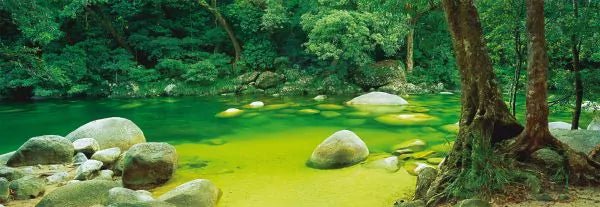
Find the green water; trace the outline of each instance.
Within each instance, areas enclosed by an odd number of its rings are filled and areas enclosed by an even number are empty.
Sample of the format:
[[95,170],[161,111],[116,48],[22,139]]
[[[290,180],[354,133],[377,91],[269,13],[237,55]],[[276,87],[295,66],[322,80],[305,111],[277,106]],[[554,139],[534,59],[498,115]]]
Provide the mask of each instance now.
[[[411,105],[405,107],[371,108],[355,108],[342,105],[352,97],[334,97],[322,102],[317,102],[308,97],[286,98],[260,97],[203,97],[136,99],[66,100],[48,100],[25,104],[21,103],[0,103],[0,137],[2,142],[0,153],[14,150],[30,137],[47,134],[65,135],[79,126],[92,120],[114,116],[125,117],[135,122],[144,132],[148,141],[168,142],[177,148],[179,156],[179,168],[174,178],[164,186],[154,190],[155,195],[159,195],[186,181],[199,178],[210,179],[224,191],[219,206],[388,206],[397,198],[410,195],[414,188],[415,178],[402,169],[392,173],[359,165],[337,170],[317,170],[306,167],[305,162],[316,145],[335,131],[346,129],[354,131],[368,144],[372,158],[389,156],[391,146],[410,139],[422,139],[429,147],[451,141],[455,134],[447,128],[457,122],[460,110],[459,95],[423,95],[405,97]],[[239,116],[230,118],[216,118],[215,114],[233,107],[245,110]],[[380,122],[385,114],[406,114],[404,118],[416,120],[401,120],[392,125]],[[551,121],[569,121],[570,112],[560,112],[551,114]],[[262,100],[267,105],[259,109],[248,109],[243,106],[255,100]],[[299,112],[306,109],[316,109],[321,113],[307,114]],[[584,114],[582,120],[583,124],[589,123],[589,114]]]

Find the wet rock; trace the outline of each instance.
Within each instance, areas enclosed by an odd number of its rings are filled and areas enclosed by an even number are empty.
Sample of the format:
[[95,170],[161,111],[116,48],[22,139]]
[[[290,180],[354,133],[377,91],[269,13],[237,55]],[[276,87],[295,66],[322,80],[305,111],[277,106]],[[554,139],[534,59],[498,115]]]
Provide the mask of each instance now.
[[489,202],[481,200],[481,199],[472,198],[470,199],[466,199],[461,201],[454,206],[455,207],[492,207],[492,206]]
[[83,138],[93,138],[98,142],[100,149],[104,149],[118,147],[122,150],[126,150],[136,144],[146,142],[145,136],[140,128],[134,123],[128,119],[117,117],[112,117],[110,118],[100,119],[85,124],[67,135],[66,138],[72,141]]
[[108,193],[110,189],[118,186],[118,183],[113,181],[95,180],[88,181],[82,181],[69,184],[56,189],[45,196],[42,199],[35,207],[79,207],[86,206],[103,205],[108,202]]
[[226,110],[215,115],[216,117],[221,118],[227,118],[236,117],[242,114],[243,112],[244,111],[236,108],[230,108]]
[[247,105],[251,108],[260,108],[265,106],[265,104],[261,101],[255,101]]
[[418,139],[411,139],[395,145],[392,148],[392,150],[409,150],[413,152],[420,151],[424,150],[425,149],[427,145],[425,141]]
[[425,199],[426,197],[427,191],[429,188],[431,184],[435,179],[437,175],[437,170],[431,167],[426,167],[419,171],[419,172],[417,176],[417,181],[415,193],[413,200],[418,199]]
[[109,166],[116,162],[116,161],[119,157],[121,153],[121,152],[120,148],[116,147],[114,148],[112,148],[101,150],[97,152],[92,155],[91,159],[101,161],[104,165],[105,166]]
[[10,197],[10,193],[9,182],[6,178],[2,177],[0,177],[0,203],[4,203],[9,201]]
[[48,135],[44,136],[34,137],[24,143],[10,158],[7,162],[7,165],[12,167],[23,166],[31,166],[41,164],[56,164],[69,163],[72,161],[72,157],[74,153],[74,149],[72,143],[68,140],[62,137],[54,135]]
[[41,196],[45,193],[45,188],[46,186],[44,180],[36,177],[24,177],[10,182],[10,189],[12,193],[12,197],[16,200],[25,200],[35,198]]
[[23,170],[16,168],[8,167],[4,166],[0,166],[0,177],[6,178],[6,179],[10,181],[14,180],[19,179],[25,176],[25,172],[23,172]]
[[120,187],[117,187],[110,189],[108,193],[108,203],[109,205],[116,204],[128,204],[146,202],[155,200],[154,199],[151,193],[147,191],[140,190],[136,191],[129,189]]
[[570,147],[576,151],[589,155],[592,150],[597,146],[600,145],[600,132],[593,130],[551,130],[552,135],[554,135],[557,139],[566,144]]
[[268,71],[265,71],[258,76],[256,80],[256,85],[258,88],[265,89],[271,88],[283,82],[285,78],[283,75],[276,73]]
[[410,126],[427,125],[432,123],[433,122],[438,121],[438,118],[434,117],[433,116],[421,113],[413,113],[411,114],[389,114],[380,116],[375,118],[376,121],[381,123],[383,124],[395,126]]
[[313,100],[318,101],[323,101],[327,99],[327,96],[325,95],[318,95],[314,97]]
[[103,163],[99,161],[95,160],[88,160],[78,167],[75,174],[75,179],[78,180],[89,180],[95,177],[103,165]]
[[369,168],[378,169],[382,169],[389,172],[395,172],[399,169],[398,164],[399,162],[398,157],[394,156],[390,156],[392,157],[389,157],[377,160],[371,162],[366,165]]
[[319,144],[313,152],[308,163],[309,166],[317,168],[337,168],[344,167],[356,164],[366,159],[369,154],[369,151],[365,143],[354,133],[348,130],[344,130],[336,132]]
[[542,148],[532,153],[531,156],[533,162],[545,167],[552,169],[554,169],[558,167],[563,166],[564,160],[564,158],[559,154],[555,151],[549,148]]
[[65,172],[57,172],[46,178],[46,183],[49,185],[57,184],[65,182],[71,179],[71,177],[69,173]]
[[168,192],[159,197],[158,200],[167,202],[173,204],[178,207],[197,206],[208,207],[212,207],[216,206],[221,196],[221,192],[213,183],[208,180],[202,179],[198,179],[186,183],[177,187],[171,191]]
[[562,122],[550,122],[548,125],[549,129],[565,129],[570,130],[572,126],[570,123]]
[[73,144],[75,152],[83,153],[84,154],[88,157],[92,156],[92,155],[100,149],[100,145],[99,144],[95,139],[91,138],[81,138],[83,139],[78,139],[74,141],[73,140]]
[[396,95],[394,95],[382,92],[372,92],[357,97],[347,102],[348,105],[404,105],[408,104],[408,102],[402,98]]
[[80,165],[84,163],[84,162],[88,160],[87,156],[85,154],[81,153],[77,153],[73,158],[73,164],[76,165]]
[[177,167],[178,156],[174,147],[166,143],[142,143],[133,146],[126,154],[124,160],[124,165],[122,181],[125,187],[136,190],[141,189],[150,189],[163,184],[171,179]]

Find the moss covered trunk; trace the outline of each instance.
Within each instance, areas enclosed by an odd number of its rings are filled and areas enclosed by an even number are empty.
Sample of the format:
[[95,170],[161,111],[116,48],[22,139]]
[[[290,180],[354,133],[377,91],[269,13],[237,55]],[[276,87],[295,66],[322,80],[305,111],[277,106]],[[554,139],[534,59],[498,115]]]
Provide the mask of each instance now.
[[506,104],[502,101],[501,94],[497,87],[488,52],[482,37],[482,30],[477,12],[471,0],[463,1],[444,0],[443,5],[451,34],[453,38],[453,46],[461,79],[462,88],[461,99],[462,103],[459,134],[452,150],[440,168],[440,172],[428,191],[425,199],[428,206],[433,206],[448,196],[448,187],[452,185],[460,185],[461,180],[488,175],[486,167],[492,158],[492,144],[518,135],[522,128],[510,113]]

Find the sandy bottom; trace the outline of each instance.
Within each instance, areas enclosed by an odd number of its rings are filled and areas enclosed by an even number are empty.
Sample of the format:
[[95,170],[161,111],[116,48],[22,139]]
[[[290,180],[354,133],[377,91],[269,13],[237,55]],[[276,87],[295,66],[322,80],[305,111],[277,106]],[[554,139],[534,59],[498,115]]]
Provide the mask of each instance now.
[[[315,146],[337,129],[328,128],[305,128],[290,130],[283,132],[266,132],[257,137],[255,130],[253,135],[242,132],[218,138],[227,143],[220,145],[198,144],[183,144],[175,145],[179,155],[179,162],[180,166],[174,178],[167,184],[152,191],[157,196],[185,182],[199,178],[211,180],[224,192],[218,206],[364,206],[392,206],[396,199],[412,194],[416,181],[416,177],[410,175],[403,169],[393,173],[378,169],[371,169],[364,167],[360,164],[342,169],[328,170],[319,170],[306,167],[305,163]],[[364,139],[367,145],[371,147],[369,140],[375,145],[399,139],[388,133],[382,133],[375,130],[356,130],[355,132]]]

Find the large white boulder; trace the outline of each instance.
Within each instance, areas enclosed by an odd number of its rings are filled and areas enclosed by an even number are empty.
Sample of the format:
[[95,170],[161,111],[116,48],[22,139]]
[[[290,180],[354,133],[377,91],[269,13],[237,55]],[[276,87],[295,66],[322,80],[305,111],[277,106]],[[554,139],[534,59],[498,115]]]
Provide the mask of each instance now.
[[372,92],[356,97],[346,103],[349,105],[404,105],[408,104],[408,102],[399,96],[383,92]]
[[336,132],[326,139],[315,148],[307,164],[311,167],[325,169],[330,168],[339,168],[353,165],[365,160],[369,154],[369,151],[365,143],[354,133],[348,130],[343,130]]
[[128,119],[117,117],[112,117],[110,118],[100,119],[88,123],[80,127],[67,135],[66,138],[73,141],[83,138],[92,138],[96,140],[100,146],[100,149],[104,149],[118,147],[122,150],[126,150],[136,144],[146,142],[145,136],[140,128],[134,123]]

